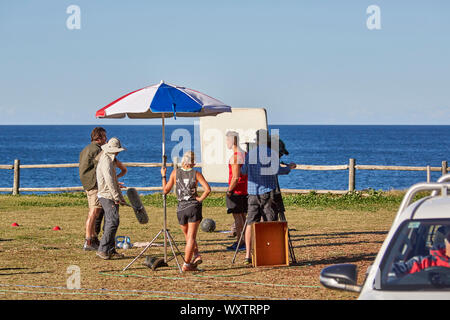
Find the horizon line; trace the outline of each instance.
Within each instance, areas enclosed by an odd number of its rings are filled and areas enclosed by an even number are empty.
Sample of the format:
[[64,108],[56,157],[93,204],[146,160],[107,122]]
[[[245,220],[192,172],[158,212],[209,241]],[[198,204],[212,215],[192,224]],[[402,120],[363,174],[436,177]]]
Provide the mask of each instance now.
[[[102,123],[94,123],[90,124],[80,123],[63,123],[59,124],[49,123],[34,123],[30,124],[28,123],[24,123],[2,124],[0,122],[0,126],[100,126],[104,125],[127,126],[161,126],[160,123],[151,124],[151,123],[146,124],[114,123],[110,124]],[[285,123],[268,123],[268,126],[276,126],[280,125],[285,126],[450,126],[450,124],[333,124],[315,123],[307,124],[301,123],[297,124]],[[195,123],[190,123],[168,124],[166,122],[165,126],[190,125],[195,125]]]

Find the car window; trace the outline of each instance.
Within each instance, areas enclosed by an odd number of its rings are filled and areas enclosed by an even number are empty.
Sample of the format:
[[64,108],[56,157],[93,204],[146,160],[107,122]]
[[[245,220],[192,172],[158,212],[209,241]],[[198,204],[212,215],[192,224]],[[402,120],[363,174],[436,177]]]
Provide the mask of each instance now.
[[445,238],[450,233],[450,219],[448,220],[409,220],[404,222],[399,228],[388,248],[381,264],[381,289],[404,290],[440,289],[445,290],[450,289],[450,258],[446,255],[450,253],[450,244],[446,244]]

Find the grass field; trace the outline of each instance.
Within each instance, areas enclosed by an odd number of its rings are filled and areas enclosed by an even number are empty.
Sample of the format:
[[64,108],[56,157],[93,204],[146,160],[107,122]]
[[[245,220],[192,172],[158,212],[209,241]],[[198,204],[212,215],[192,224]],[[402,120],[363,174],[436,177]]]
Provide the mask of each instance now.
[[[358,193],[340,196],[310,194],[306,195],[286,195],[284,199],[287,207],[286,215],[298,263],[287,267],[247,267],[243,265],[244,252],[239,253],[235,264],[230,264],[234,253],[225,249],[236,240],[219,231],[228,231],[234,219],[226,213],[223,194],[214,194],[204,202],[203,217],[215,219],[216,231],[212,233],[199,232],[198,241],[204,262],[200,266],[201,272],[180,274],[174,261],[169,262],[169,267],[152,270],[143,265],[143,259],[139,260],[124,272],[120,271],[143,249],[135,248],[120,251],[126,255],[125,259],[104,261],[96,257],[94,252],[85,252],[81,249],[84,241],[84,226],[87,213],[87,201],[83,193],[36,196],[38,195],[0,196],[0,299],[202,299],[355,299],[357,294],[326,289],[319,284],[319,270],[328,265],[338,263],[355,263],[358,267],[360,285],[364,279],[366,269],[374,259],[388,231],[402,197],[402,193],[387,193],[371,192],[365,195]],[[121,220],[118,235],[130,236],[132,242],[148,242],[162,228],[163,220],[162,197],[158,194],[142,197],[150,218],[149,224],[139,225],[132,210],[126,206],[120,209]],[[184,254],[184,238],[176,220],[175,199],[171,195],[168,199],[168,227],[180,249]],[[67,270],[70,265],[79,266],[81,273],[81,289],[67,289],[67,280],[70,275]],[[145,254],[153,256],[162,256],[162,247],[152,247]],[[53,226],[59,226],[61,231],[52,231]],[[11,227],[15,221],[20,227]]]

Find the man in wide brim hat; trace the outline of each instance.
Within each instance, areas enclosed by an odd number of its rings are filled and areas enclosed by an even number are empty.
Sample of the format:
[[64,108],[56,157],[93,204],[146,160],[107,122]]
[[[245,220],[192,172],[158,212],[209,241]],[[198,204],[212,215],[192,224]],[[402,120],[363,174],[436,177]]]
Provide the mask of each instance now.
[[116,173],[116,165],[114,160],[116,155],[126,149],[122,147],[119,138],[111,138],[108,142],[102,146],[102,152],[99,159],[96,171],[98,188],[98,197],[99,201],[102,206],[105,213],[105,219],[104,232],[97,252],[97,256],[103,259],[120,258],[124,256],[116,252],[115,247],[115,238],[119,223],[119,204],[124,204],[125,200],[122,194]]
[[105,144],[101,146],[102,150],[106,153],[112,154],[116,154],[120,152],[125,151],[126,149],[122,147],[119,139],[115,137],[113,137]]

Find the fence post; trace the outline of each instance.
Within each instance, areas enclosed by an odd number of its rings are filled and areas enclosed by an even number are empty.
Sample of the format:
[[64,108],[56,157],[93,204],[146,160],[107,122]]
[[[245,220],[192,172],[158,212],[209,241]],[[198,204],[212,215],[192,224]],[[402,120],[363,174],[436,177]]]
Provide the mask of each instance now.
[[448,168],[447,161],[442,161],[442,170],[441,168],[442,175],[443,175],[447,174],[448,170],[447,170]]
[[348,191],[353,192],[355,189],[355,172],[356,174],[355,167],[355,163],[356,163],[355,159],[351,158],[349,160],[349,176]]
[[[178,157],[174,157],[173,160],[173,170],[176,171],[178,166]],[[175,193],[177,192],[176,189],[176,183],[173,188],[173,193],[176,197],[177,194]],[[168,182],[168,179],[167,180]]]
[[431,170],[430,165],[427,165],[427,183],[430,183],[431,181]]
[[20,160],[15,158],[13,167],[14,173],[13,187],[12,194],[15,195],[19,195],[20,181]]

